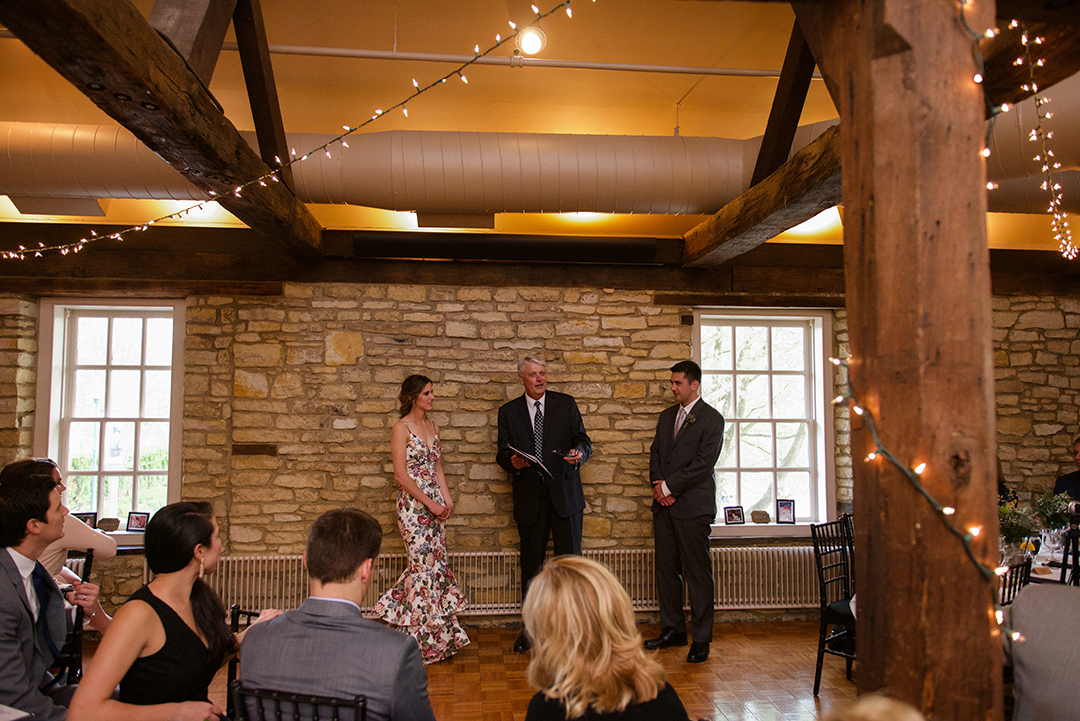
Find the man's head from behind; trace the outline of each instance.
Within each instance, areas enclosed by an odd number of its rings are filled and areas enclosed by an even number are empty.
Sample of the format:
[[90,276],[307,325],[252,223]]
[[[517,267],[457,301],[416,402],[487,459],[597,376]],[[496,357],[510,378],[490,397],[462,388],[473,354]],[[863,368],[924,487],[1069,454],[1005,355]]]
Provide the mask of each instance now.
[[[54,474],[55,464],[45,459],[24,459],[7,465],[0,472],[0,548],[17,547],[26,539],[30,532],[30,522],[35,520],[35,527],[51,541],[62,536],[63,513],[53,492],[57,489],[58,483]],[[59,528],[54,527],[59,516]]]
[[305,561],[311,580],[322,586],[329,584],[347,584],[355,580],[361,566],[368,565],[366,576],[370,571],[370,562],[378,556],[383,533],[380,525],[370,514],[355,508],[347,507],[326,512],[315,521],[310,530],[305,555]]

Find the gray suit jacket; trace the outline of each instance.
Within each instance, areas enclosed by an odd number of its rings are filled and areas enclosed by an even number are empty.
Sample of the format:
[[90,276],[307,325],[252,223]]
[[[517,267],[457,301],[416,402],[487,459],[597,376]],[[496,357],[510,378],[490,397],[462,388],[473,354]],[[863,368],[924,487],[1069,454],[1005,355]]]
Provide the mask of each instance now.
[[1005,661],[1014,669],[1014,721],[1075,721],[1080,708],[1075,683],[1076,668],[1080,668],[1080,587],[1056,584],[1032,584],[1021,590],[1005,612],[1005,624],[1023,635],[1025,640],[1015,643],[1005,634],[1004,639]]
[[[66,718],[67,708],[57,704],[39,689],[51,680],[47,667],[52,659],[43,632],[35,626],[22,578],[6,548],[0,550],[0,703],[31,713],[51,721],[60,721]],[[60,647],[68,632],[68,620],[59,590],[50,577],[52,597],[48,606],[46,617],[54,642]]]
[[[666,409],[660,415],[650,454],[650,480],[664,480],[676,502],[669,507],[672,517],[679,519],[688,519],[706,515],[714,518],[716,514],[716,492],[714,467],[722,448],[724,421],[722,415],[701,398],[695,404],[678,435],[674,435],[674,426],[679,407],[678,403]],[[662,506],[654,500],[652,509],[655,514]]]
[[245,636],[241,650],[240,679],[244,687],[351,699],[358,694],[367,697],[367,721],[434,721],[427,688],[427,678],[416,641],[410,636],[362,617],[358,609],[350,604],[308,597],[299,608],[252,627]]

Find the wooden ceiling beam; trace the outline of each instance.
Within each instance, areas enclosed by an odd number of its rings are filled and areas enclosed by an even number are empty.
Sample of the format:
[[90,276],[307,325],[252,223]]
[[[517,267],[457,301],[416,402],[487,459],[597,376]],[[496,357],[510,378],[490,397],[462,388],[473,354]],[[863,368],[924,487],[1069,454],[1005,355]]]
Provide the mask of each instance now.
[[750,185],[755,186],[775,171],[788,159],[816,65],[814,58],[796,20],[793,27],[773,102]]
[[166,38],[205,87],[209,87],[236,4],[237,0],[156,0],[148,19],[149,24]]
[[[1032,82],[1036,83],[1040,90],[1044,90],[1080,71],[1080,18],[1073,25],[1057,23],[1030,23],[1022,27],[1010,28],[1003,25],[1000,34],[980,41],[980,51],[984,59],[985,68],[983,86],[989,116],[993,109],[1005,103],[1015,104],[1033,95]],[[1025,29],[1030,38],[1042,37],[1044,42],[1035,46],[1038,54],[1033,60],[1044,59],[1046,64],[1031,69],[1027,64],[1015,64],[1016,59],[1025,55],[1025,49],[1021,38]]]
[[236,196],[236,188],[271,172],[222,112],[187,64],[158,34],[130,3],[123,0],[6,0],[0,4],[0,21],[29,47],[95,103],[201,189],[213,193],[220,204],[252,228],[286,245],[293,253],[312,257],[321,254],[321,225],[282,182],[255,183]]
[[[264,162],[271,167],[281,166],[281,159],[289,158],[288,147],[274,77],[266,32],[259,0],[237,0],[233,20],[237,43],[261,156]],[[294,188],[291,167],[287,166],[281,169],[280,176],[290,188]]]
[[684,236],[683,266],[711,266],[720,264],[766,242],[780,233],[813,217],[822,211],[840,203],[842,199],[840,160],[840,130],[835,125],[797,153],[774,173],[726,205],[712,217],[695,227]]

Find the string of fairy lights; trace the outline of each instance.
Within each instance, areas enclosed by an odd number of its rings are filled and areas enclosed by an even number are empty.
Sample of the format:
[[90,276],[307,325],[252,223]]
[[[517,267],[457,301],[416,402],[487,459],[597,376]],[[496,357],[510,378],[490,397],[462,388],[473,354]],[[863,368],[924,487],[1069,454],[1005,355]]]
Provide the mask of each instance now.
[[999,601],[995,579],[1003,576],[1010,570],[1007,565],[992,568],[978,559],[972,546],[972,541],[980,535],[984,529],[980,526],[972,526],[965,529],[959,527],[952,520],[956,514],[956,508],[940,503],[922,484],[919,479],[926,471],[927,465],[924,461],[911,468],[883,444],[872,414],[857,400],[851,383],[848,359],[829,358],[831,363],[844,370],[844,391],[833,400],[835,405],[850,404],[851,411],[861,418],[872,437],[874,448],[863,460],[868,463],[883,458],[900,470],[914,488],[930,505],[947,530],[959,539],[966,555],[979,572],[991,591],[995,621],[1002,627],[1002,632],[1009,635],[1014,641],[1024,641],[1023,635],[1004,624],[1004,610]]
[[[1036,122],[1028,137],[1028,141],[1040,143],[1040,150],[1032,159],[1040,165],[1044,180],[1040,188],[1049,192],[1050,198],[1048,212],[1051,216],[1051,227],[1061,255],[1070,261],[1078,256],[1078,248],[1073,242],[1066,212],[1063,207],[1062,186],[1052,178],[1054,171],[1061,169],[1061,163],[1056,160],[1048,142],[1053,136],[1053,132],[1044,128],[1043,123],[1053,117],[1052,113],[1043,109],[1051,100],[1041,92],[1035,77],[1036,68],[1045,67],[1046,59],[1032,52],[1044,43],[1044,38],[1032,35],[1016,19],[1012,19],[1007,28],[1011,30],[1020,30],[1024,54],[1013,60],[1013,66],[1027,66],[1030,81],[1021,86],[1024,90],[1032,93],[1036,114]],[[978,43],[983,37],[992,38],[1001,33],[998,28],[992,28],[980,34],[974,31],[968,24],[964,9],[973,0],[962,0],[960,7],[961,23],[974,40],[974,53],[977,65],[974,81],[981,84],[985,76],[985,63]],[[983,158],[990,157],[990,139],[998,114],[1011,110],[1008,102],[990,108],[991,117],[987,127],[987,139],[981,152]],[[992,191],[998,187],[996,183],[988,181],[987,188]]]
[[[412,80],[413,91],[408,97],[384,109],[376,109],[371,117],[354,126],[344,125],[342,132],[321,145],[298,155],[294,149],[290,149],[290,157],[283,161],[279,156],[274,159],[278,167],[236,187],[230,194],[239,197],[252,186],[266,187],[270,183],[280,182],[279,175],[281,171],[320,153],[332,158],[331,150],[339,145],[348,149],[347,138],[360,130],[386,116],[390,111],[400,110],[408,118],[408,105],[420,96],[455,78],[468,85],[468,79],[465,72],[468,68],[508,43],[514,42],[519,34],[529,26],[520,27],[516,22],[508,21],[512,32],[505,37],[496,33],[494,44],[482,51],[478,43],[473,47],[473,57],[445,75],[423,86],[416,79]],[[0,259],[21,260],[28,258],[41,257],[46,253],[54,252],[64,255],[76,253],[89,244],[104,240],[124,241],[127,237],[139,233],[160,222],[172,220],[182,220],[223,196],[211,190],[209,198],[177,211],[122,230],[106,234],[99,234],[93,230],[86,236],[75,242],[53,245],[39,244],[38,248],[30,248],[20,245],[18,251],[0,251]],[[533,24],[561,11],[565,12],[568,18],[573,18],[571,0],[565,0],[544,13],[536,4],[530,6],[534,14]]]

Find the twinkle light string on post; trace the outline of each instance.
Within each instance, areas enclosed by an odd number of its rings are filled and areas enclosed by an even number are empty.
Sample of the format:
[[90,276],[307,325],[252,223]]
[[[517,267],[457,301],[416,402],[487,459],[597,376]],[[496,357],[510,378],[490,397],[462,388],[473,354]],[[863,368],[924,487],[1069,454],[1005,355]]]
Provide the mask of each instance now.
[[[384,110],[378,108],[371,117],[355,126],[343,125],[344,132],[298,156],[294,149],[290,151],[290,158],[284,161],[275,156],[277,168],[238,186],[228,194],[240,197],[244,191],[254,186],[266,187],[269,182],[280,182],[278,175],[282,169],[307,160],[311,156],[321,152],[332,159],[331,149],[339,144],[343,147],[348,148],[347,138],[390,112],[400,108],[404,116],[408,117],[407,105],[421,95],[443,84],[449,79],[458,77],[463,84],[468,84],[466,69],[504,45],[515,41],[519,32],[517,24],[510,20],[511,33],[506,37],[496,34],[494,44],[482,51],[479,44],[474,45],[472,58],[445,75],[422,87],[416,79],[412,80],[413,92],[406,98]],[[199,210],[220,198],[221,194],[212,190],[207,192],[211,197],[176,212],[150,220],[145,223],[107,234],[99,234],[93,230],[86,236],[75,242],[50,246],[40,243],[37,248],[30,248],[20,245],[17,251],[0,251],[0,259],[17,260],[42,256],[50,251],[65,255],[78,252],[88,244],[108,239],[122,242],[129,237],[163,221],[182,220],[189,214]],[[531,22],[537,22],[562,10],[572,19],[571,0],[565,0],[544,13],[535,4],[530,7],[537,17]]]
[[916,491],[926,499],[948,531],[959,539],[967,557],[979,572],[991,591],[995,621],[1002,627],[1002,632],[1008,635],[1015,641],[1024,641],[1023,636],[1018,632],[1004,625],[1004,611],[1000,603],[994,580],[1009,571],[1007,566],[992,568],[981,562],[976,556],[971,543],[984,529],[980,526],[973,526],[967,529],[960,528],[952,521],[957,509],[940,503],[922,484],[919,477],[925,473],[927,466],[924,461],[911,468],[883,445],[872,414],[856,398],[851,382],[848,360],[832,357],[830,362],[844,370],[844,391],[833,400],[835,405],[850,403],[851,410],[862,419],[873,440],[874,448],[864,460],[869,463],[884,458],[901,471]]

